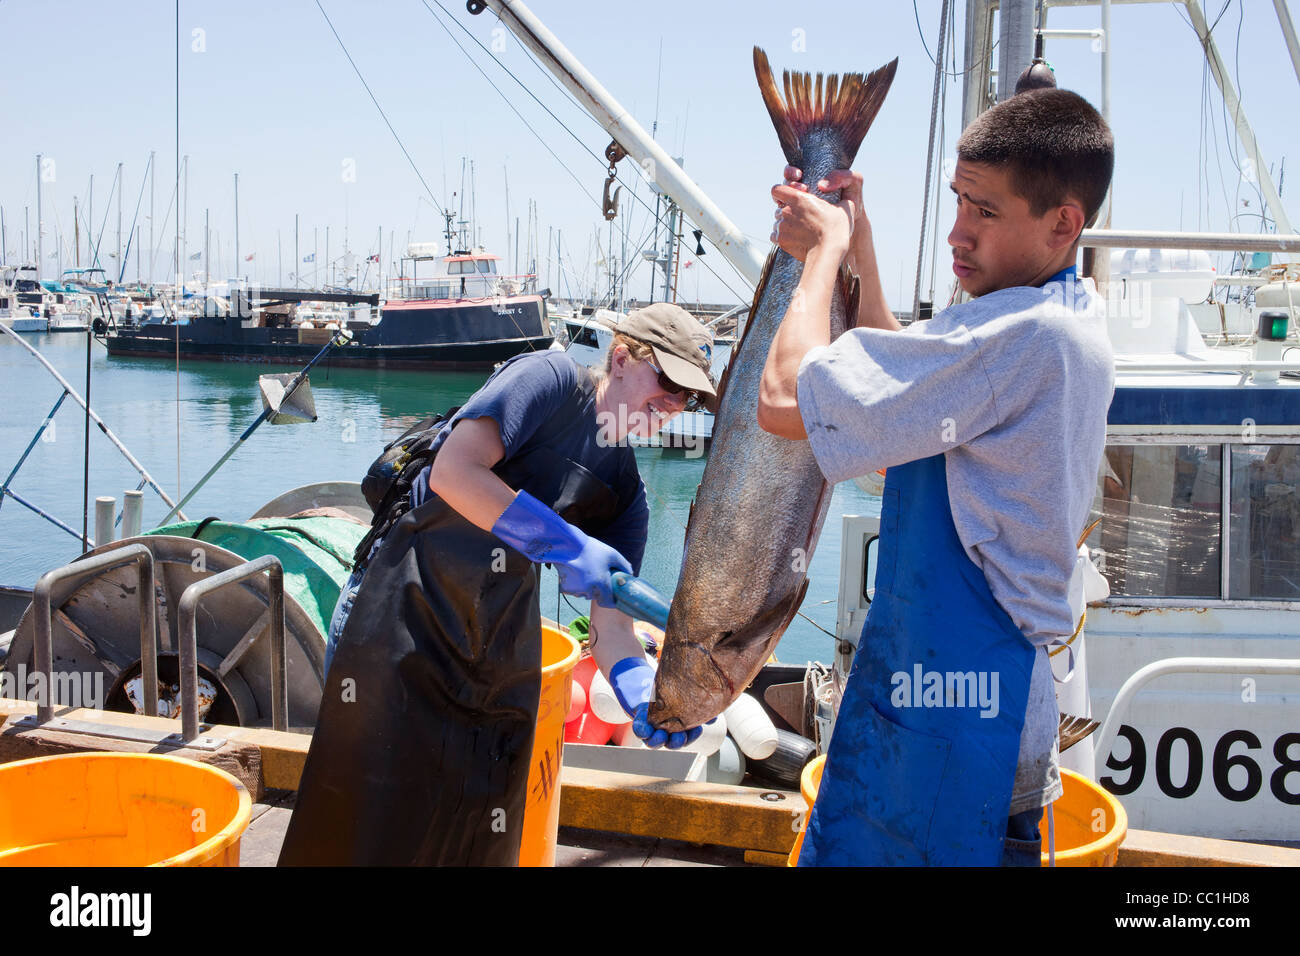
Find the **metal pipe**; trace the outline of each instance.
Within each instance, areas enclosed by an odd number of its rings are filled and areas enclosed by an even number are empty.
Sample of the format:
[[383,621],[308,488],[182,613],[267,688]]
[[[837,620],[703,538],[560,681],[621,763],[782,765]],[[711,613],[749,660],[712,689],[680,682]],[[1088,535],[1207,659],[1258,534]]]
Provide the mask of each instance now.
[[2,506],[4,496],[8,491],[9,485],[20,469],[48,426],[52,423],[54,416],[69,393],[66,389],[56,402],[50,412],[42,422],[21,456],[0,487],[0,506]]
[[138,571],[137,593],[139,604],[142,674],[144,682],[146,715],[156,716],[158,704],[153,555],[145,545],[136,543],[58,568],[43,575],[34,588],[32,606],[35,612],[34,652],[36,672],[44,676],[44,692],[37,700],[37,723],[43,723],[53,718],[51,695],[53,685],[52,644],[52,592],[56,585],[65,583],[73,586],[128,563],[134,563]]
[[1127,679],[1116,694],[1102,727],[1097,733],[1094,748],[1094,780],[1104,767],[1103,761],[1108,757],[1122,718],[1132,700],[1145,685],[1156,678],[1174,673],[1222,674],[1263,674],[1300,675],[1300,660],[1252,658],[1175,657],[1156,661],[1138,670]]
[[1178,364],[1146,362],[1127,362],[1122,359],[1117,360],[1115,366],[1116,372],[1129,373],[1133,372],[1186,374],[1204,372],[1221,372],[1300,371],[1300,362],[1242,360],[1237,362],[1220,361],[1216,362],[1207,362],[1197,361],[1193,356],[1185,356],[1185,361]]
[[3,495],[11,498],[20,504],[49,521],[57,527],[65,531],[80,542],[84,539],[82,533],[73,528],[16,493],[12,489],[4,488]]
[[538,56],[542,62],[577,99],[579,103],[673,199],[747,281],[754,287],[758,283],[766,257],[766,250],[760,251],[684,172],[681,168],[520,0],[481,0],[481,8],[491,8],[518,39]]
[[193,741],[200,734],[197,710],[198,688],[197,629],[196,612],[201,599],[228,586],[251,579],[261,585],[261,571],[269,572],[266,585],[271,626],[271,694],[272,725],[275,730],[286,731],[288,726],[287,709],[286,659],[283,591],[283,569],[278,559],[271,555],[266,555],[196,582],[185,589],[179,602],[180,665],[182,741]]
[[1300,42],[1298,42],[1293,22],[1287,6],[1286,0],[1274,0],[1274,5],[1282,30],[1296,75],[1300,81]]
[[[1111,120],[1110,102],[1111,98],[1110,53],[1111,19],[1111,0],[1102,0],[1101,7],[1101,29],[1102,33],[1101,68],[1101,97],[1102,105],[1101,114],[1109,127]],[[1102,221],[1108,223],[1110,218],[1110,202],[1112,189],[1108,189],[1106,200],[1106,217]]]
[[949,0],[942,0],[940,27],[935,58],[935,73],[933,82],[931,116],[927,153],[927,163],[924,185],[920,234],[911,318],[915,322],[920,318],[920,291],[923,269],[931,183],[934,170],[934,157],[939,97],[944,79],[944,58],[949,6]]
[[1079,246],[1095,248],[1146,248],[1199,249],[1213,251],[1251,251],[1300,252],[1300,235],[1279,233],[1275,234],[1200,233],[1193,232],[1087,229],[1080,234]]
[[1232,444],[1224,441],[1220,446],[1221,454],[1220,482],[1221,486],[1220,542],[1220,598],[1226,601],[1230,599],[1231,518]]
[[964,52],[964,67],[962,113],[962,130],[988,107],[987,97],[991,76],[992,16],[992,3],[988,0],[966,0],[966,32]]
[[100,546],[114,540],[115,499],[110,496],[97,496],[95,503],[95,547]]
[[56,379],[65,390],[86,412],[104,434],[122,453],[137,471],[168,505],[175,507],[170,498],[93,410],[88,407],[85,401],[52,365],[33,347],[6,325],[0,324],[0,330],[10,335],[27,349]]
[[124,494],[124,501],[122,521],[122,538],[134,537],[140,534],[143,504],[143,493],[139,490],[126,490]]
[[1016,83],[1022,71],[1030,65],[1033,59],[1035,18],[1034,3],[1030,0],[1001,0],[999,7],[999,48],[997,101],[1002,102],[1014,95]]

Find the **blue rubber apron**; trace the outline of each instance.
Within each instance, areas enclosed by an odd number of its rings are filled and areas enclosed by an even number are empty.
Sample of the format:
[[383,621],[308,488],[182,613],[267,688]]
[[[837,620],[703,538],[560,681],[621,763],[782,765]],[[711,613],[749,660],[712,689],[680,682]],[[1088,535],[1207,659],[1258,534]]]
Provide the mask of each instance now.
[[[967,557],[951,517],[944,454],[888,468],[883,496],[875,592],[834,730],[815,806],[809,820],[799,865],[950,865],[997,866],[1001,860],[1036,650],[993,597],[982,571]],[[1048,282],[1074,278],[1072,268],[1054,276]]]

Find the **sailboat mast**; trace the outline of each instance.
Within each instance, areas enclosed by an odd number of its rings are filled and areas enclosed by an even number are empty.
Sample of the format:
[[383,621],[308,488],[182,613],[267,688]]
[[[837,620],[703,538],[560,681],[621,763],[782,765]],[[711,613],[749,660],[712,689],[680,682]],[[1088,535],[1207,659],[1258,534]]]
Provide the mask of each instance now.
[[155,152],[151,151],[149,164],[150,176],[150,192],[151,196],[150,211],[150,251],[148,278],[151,288],[154,282],[153,263],[154,256],[156,249],[155,226],[155,185],[154,180]]
[[[38,208],[37,225],[37,242],[36,267],[38,283],[41,278],[43,245],[42,244],[42,231],[41,227],[42,207],[41,174],[41,154],[37,154],[37,204]],[[119,237],[119,250],[120,248],[120,235]]]

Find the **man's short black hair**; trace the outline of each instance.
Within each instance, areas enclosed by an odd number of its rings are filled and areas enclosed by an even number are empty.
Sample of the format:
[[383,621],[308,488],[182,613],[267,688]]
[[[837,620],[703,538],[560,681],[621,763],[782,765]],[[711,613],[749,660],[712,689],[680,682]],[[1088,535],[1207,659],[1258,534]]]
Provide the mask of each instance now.
[[1018,94],[984,112],[965,129],[957,144],[958,160],[1009,169],[1013,190],[1028,201],[1032,215],[1039,216],[1073,198],[1083,206],[1086,226],[1091,226],[1099,210],[1111,180],[1114,161],[1113,134],[1096,109],[1076,93],[1059,89],[1037,89]]

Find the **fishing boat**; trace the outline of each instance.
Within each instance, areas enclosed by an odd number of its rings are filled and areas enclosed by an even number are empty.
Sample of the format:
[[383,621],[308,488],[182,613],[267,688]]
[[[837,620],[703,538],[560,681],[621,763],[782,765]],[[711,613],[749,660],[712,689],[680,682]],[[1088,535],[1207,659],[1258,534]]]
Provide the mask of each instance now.
[[[345,324],[354,338],[330,356],[333,365],[373,368],[485,369],[523,352],[548,349],[552,342],[545,303],[550,291],[538,289],[535,274],[509,276],[498,273],[499,257],[481,248],[458,247],[460,237],[448,215],[445,246],[412,242],[401,259],[401,273],[389,283],[384,300],[379,293],[347,290],[274,289],[239,282],[231,283],[224,308],[205,308],[176,323],[170,315],[130,323],[115,320],[101,329],[109,354],[180,358],[299,363],[317,352],[322,332],[327,338],[331,325]],[[319,307],[368,307],[366,312],[320,316]]]

